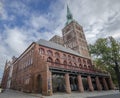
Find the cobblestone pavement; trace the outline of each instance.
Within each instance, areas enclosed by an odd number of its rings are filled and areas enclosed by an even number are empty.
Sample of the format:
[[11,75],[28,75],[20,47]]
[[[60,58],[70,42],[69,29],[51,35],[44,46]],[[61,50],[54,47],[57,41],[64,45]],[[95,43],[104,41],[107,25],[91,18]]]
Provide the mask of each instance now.
[[11,90],[7,90],[2,93],[0,93],[0,98],[40,98],[42,96],[40,94],[36,94],[24,93],[19,91]]
[[120,94],[118,90],[103,91],[101,91],[87,92],[87,91],[83,93],[75,92],[70,93],[72,94],[60,93],[54,93],[54,95],[52,96],[43,96],[40,94],[35,94],[25,93],[17,91],[11,90],[7,90],[2,93],[0,93],[0,98],[84,98],[96,96],[106,95],[115,94]]
[[52,96],[48,96],[44,98],[84,98],[96,96],[107,95],[113,94],[117,94],[120,92],[117,90],[110,90],[108,91],[97,91],[91,92],[87,91],[83,93],[75,92],[70,93],[72,94],[60,93],[56,93]]

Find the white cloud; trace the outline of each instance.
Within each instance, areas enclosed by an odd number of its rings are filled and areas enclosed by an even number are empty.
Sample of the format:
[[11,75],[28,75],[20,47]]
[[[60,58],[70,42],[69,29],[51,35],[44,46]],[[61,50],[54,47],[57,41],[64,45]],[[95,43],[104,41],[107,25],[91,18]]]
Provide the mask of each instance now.
[[119,4],[120,2],[119,0],[104,0],[106,1],[102,0],[98,1],[96,0],[92,0],[92,2],[89,0],[74,0],[76,1],[71,1],[70,8],[73,14],[75,19],[79,22],[79,24],[83,25],[88,42],[89,43],[90,43],[94,42],[97,38],[102,37],[103,37],[117,33],[115,32],[117,31],[112,29],[119,29],[117,25],[119,25],[120,22],[118,21],[120,16],[119,12],[120,8]]
[[115,30],[113,34],[113,32],[106,33],[106,36],[104,37],[108,37],[111,36],[120,41],[120,30],[116,30],[116,32]]
[[26,40],[27,38],[25,34],[24,35],[24,31],[17,29],[19,28],[14,28],[12,29],[6,28],[6,32],[5,30],[6,36],[6,41],[5,39],[6,45],[7,43],[9,47],[14,51],[16,51],[16,53],[20,53],[23,52],[23,51],[26,47],[26,43],[27,45]]
[[[20,27],[16,25],[15,27],[9,27],[6,23],[6,28],[3,30],[4,34],[0,36],[0,41],[4,42],[0,45],[0,52],[1,56],[0,60],[2,69],[6,58],[9,59],[14,55],[19,55],[34,41],[36,41],[41,38],[46,40],[50,39],[53,35],[57,34],[61,36],[62,35],[62,31],[61,31],[65,24],[66,20],[66,5],[69,4],[70,9],[73,14],[73,18],[81,25],[83,26],[88,43],[94,43],[97,38],[102,37],[112,36],[118,39],[120,39],[120,30],[119,26],[120,22],[120,15],[119,13],[120,9],[120,5],[119,7],[120,1],[118,0],[70,0],[57,0],[54,2],[50,4],[52,5],[48,6],[49,12],[44,14],[38,13],[31,13],[29,7],[22,2],[20,1],[11,2],[9,6],[10,10],[12,10],[15,15],[11,16],[8,15],[7,11],[4,7],[3,3],[0,3],[0,12],[0,16],[2,20],[7,20],[9,19],[14,20],[15,16],[17,18],[16,13],[18,16],[23,15],[28,18],[22,20],[24,20],[24,24]],[[45,28],[41,33],[40,29]]]
[[30,19],[30,24],[32,28],[33,26],[33,28],[38,30],[39,29],[47,26],[45,25],[48,25],[48,19],[44,18],[46,17],[41,16],[37,16],[33,15]]
[[23,15],[28,17],[30,13],[29,9],[28,8],[25,4],[25,3],[22,2],[17,0],[12,1],[14,2],[10,2],[9,7],[11,11],[15,14],[22,16]]
[[0,20],[3,19],[1,20],[6,20],[8,17],[7,13],[4,8],[4,6],[2,2],[0,2]]
[[8,15],[8,13],[6,9],[5,8],[5,4],[1,2],[3,1],[0,1],[0,20],[4,21],[5,20],[11,21],[15,19],[15,16],[13,15]]

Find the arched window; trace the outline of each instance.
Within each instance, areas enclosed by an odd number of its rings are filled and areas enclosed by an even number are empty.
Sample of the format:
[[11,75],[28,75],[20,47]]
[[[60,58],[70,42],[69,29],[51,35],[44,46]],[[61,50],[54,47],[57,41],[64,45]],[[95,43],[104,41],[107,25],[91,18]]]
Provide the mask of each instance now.
[[84,68],[87,68],[87,65],[84,65]]
[[71,60],[71,56],[69,54],[68,56],[68,60]]
[[78,62],[81,63],[81,59],[79,58],[78,57]]
[[77,67],[77,65],[78,64],[74,63],[74,66]]
[[56,58],[55,63],[60,64],[60,60],[58,58],[57,60]]
[[92,65],[91,60],[88,59],[87,62],[88,65]]
[[92,66],[88,66],[88,69],[92,68],[90,67]]
[[70,61],[68,65],[72,66],[72,63]]
[[42,48],[40,48],[39,51],[40,54],[45,54],[45,50]]
[[53,56],[53,54],[51,50],[48,50],[47,53],[49,56]]
[[85,58],[84,60],[83,58],[83,63],[86,64]]
[[76,62],[76,59],[73,55],[73,61]]
[[53,62],[52,58],[50,57],[48,57],[47,60],[49,62]]
[[66,54],[63,54],[63,58],[66,59]]
[[67,65],[67,61],[66,60],[62,63],[65,65]]
[[55,56],[56,58],[60,58],[60,54],[57,52],[56,51]]
[[82,64],[79,64],[79,67],[82,68]]
[[33,58],[31,56],[30,60],[30,64],[33,64]]

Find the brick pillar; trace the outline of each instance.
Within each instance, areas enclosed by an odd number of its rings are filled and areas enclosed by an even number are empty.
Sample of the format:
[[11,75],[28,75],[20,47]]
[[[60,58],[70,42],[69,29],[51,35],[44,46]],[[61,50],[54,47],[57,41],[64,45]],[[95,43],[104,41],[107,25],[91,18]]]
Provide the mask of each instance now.
[[90,91],[94,91],[93,84],[92,86],[92,81],[90,76],[87,76],[88,86],[89,84],[89,89]]
[[42,94],[44,95],[51,96],[53,94],[52,89],[52,72],[50,72],[49,70],[47,71],[42,72],[42,76],[41,74],[42,78]]
[[102,79],[105,91],[106,90],[108,90],[108,86],[106,81],[104,77]]
[[48,89],[49,95],[53,95],[52,86],[52,73],[53,72],[49,71],[49,76],[48,87],[49,85]]
[[78,77],[78,87],[80,92],[84,92],[84,90],[82,80],[81,75],[78,75],[77,79]]
[[95,79],[97,87],[98,90],[102,90],[101,84],[98,77],[97,75]]
[[67,93],[71,93],[70,82],[69,78],[69,74],[67,72],[65,75],[65,78],[66,90]]
[[108,79],[109,85],[110,85],[110,89],[114,90],[115,88],[115,87],[112,80],[111,75]]

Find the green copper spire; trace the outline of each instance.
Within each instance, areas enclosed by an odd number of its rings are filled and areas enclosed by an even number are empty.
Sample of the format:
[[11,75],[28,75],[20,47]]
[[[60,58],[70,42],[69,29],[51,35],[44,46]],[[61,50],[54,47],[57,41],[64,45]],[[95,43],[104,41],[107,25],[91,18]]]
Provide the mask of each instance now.
[[70,23],[72,20],[73,22],[73,18],[72,13],[71,13],[69,8],[67,4],[67,17],[66,15],[67,19],[66,25]]

